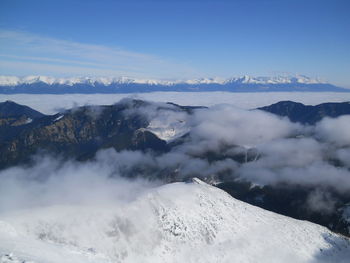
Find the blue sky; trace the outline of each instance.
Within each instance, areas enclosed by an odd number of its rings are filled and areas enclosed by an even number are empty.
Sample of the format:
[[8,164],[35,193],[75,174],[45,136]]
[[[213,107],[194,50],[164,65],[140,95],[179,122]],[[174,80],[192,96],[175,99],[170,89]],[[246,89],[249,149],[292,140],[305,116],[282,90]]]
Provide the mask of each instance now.
[[244,75],[264,76],[280,74],[302,74],[323,79],[350,88],[350,1],[346,0],[219,0],[180,0],[176,1],[164,0],[117,1],[65,0],[56,1],[50,0],[40,1],[0,0],[0,74],[21,75],[35,74],[57,76],[87,75],[102,76],[122,76],[172,79],[176,78],[225,77]]

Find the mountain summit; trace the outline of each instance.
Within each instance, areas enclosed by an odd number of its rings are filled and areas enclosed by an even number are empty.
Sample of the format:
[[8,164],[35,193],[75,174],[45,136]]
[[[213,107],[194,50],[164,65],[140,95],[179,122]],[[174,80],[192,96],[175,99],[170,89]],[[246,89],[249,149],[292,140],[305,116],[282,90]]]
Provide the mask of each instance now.
[[349,239],[333,233],[323,227],[307,222],[293,219],[270,212],[234,199],[222,190],[208,185],[197,179],[190,183],[175,183],[154,188],[127,204],[113,203],[101,206],[85,205],[65,205],[40,207],[29,211],[19,211],[0,218],[0,252],[3,256],[4,262],[46,262],[50,263],[61,262],[63,257],[65,262],[93,262],[97,263],[120,262],[234,262],[347,262],[350,255],[350,244]]

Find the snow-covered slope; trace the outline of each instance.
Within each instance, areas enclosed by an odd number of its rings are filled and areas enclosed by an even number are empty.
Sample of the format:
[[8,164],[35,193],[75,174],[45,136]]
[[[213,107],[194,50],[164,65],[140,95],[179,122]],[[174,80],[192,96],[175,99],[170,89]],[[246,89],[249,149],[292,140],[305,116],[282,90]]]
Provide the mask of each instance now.
[[185,112],[181,112],[177,111],[178,112],[165,111],[165,110],[161,112],[163,113],[158,115],[151,119],[150,124],[146,129],[157,135],[157,137],[168,142],[176,139],[184,135],[190,131],[190,125],[188,125],[188,120],[189,116]]
[[88,206],[59,206],[43,207],[26,211],[19,211],[0,216],[0,262],[66,262],[153,262],[314,262],[347,262],[350,257],[350,241],[334,234],[323,227],[308,222],[300,221],[272,213],[236,200],[224,192],[195,179],[193,183],[175,183],[152,189],[130,203],[122,205]]

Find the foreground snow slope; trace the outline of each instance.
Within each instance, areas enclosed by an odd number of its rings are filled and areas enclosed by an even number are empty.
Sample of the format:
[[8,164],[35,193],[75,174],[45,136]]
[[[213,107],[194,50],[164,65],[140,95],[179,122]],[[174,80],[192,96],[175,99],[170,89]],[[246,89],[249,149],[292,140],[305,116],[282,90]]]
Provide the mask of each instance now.
[[136,200],[122,205],[88,206],[54,206],[14,212],[0,215],[0,262],[85,262],[231,262],[347,262],[350,257],[350,241],[332,233],[325,228],[308,222],[300,221],[272,213],[236,200],[221,190],[194,179],[193,183],[175,183],[153,189],[142,195]]

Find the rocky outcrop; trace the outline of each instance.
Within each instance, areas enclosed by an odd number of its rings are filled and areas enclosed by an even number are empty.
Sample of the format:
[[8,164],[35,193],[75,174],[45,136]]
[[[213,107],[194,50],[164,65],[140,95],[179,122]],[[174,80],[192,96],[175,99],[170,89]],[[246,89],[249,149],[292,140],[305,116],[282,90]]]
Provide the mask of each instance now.
[[143,115],[127,112],[131,109],[135,110],[140,107],[145,106],[146,102],[134,100],[108,106],[84,106],[54,115],[48,116],[43,115],[29,123],[23,125],[15,126],[7,122],[3,122],[0,129],[2,129],[0,147],[0,169],[23,162],[28,162],[33,154],[40,152],[49,152],[52,154],[58,154],[64,158],[72,158],[82,160],[93,157],[98,149],[113,148],[117,150],[142,150],[165,151],[167,147],[166,143],[150,132],[145,129],[148,125],[148,120]]

